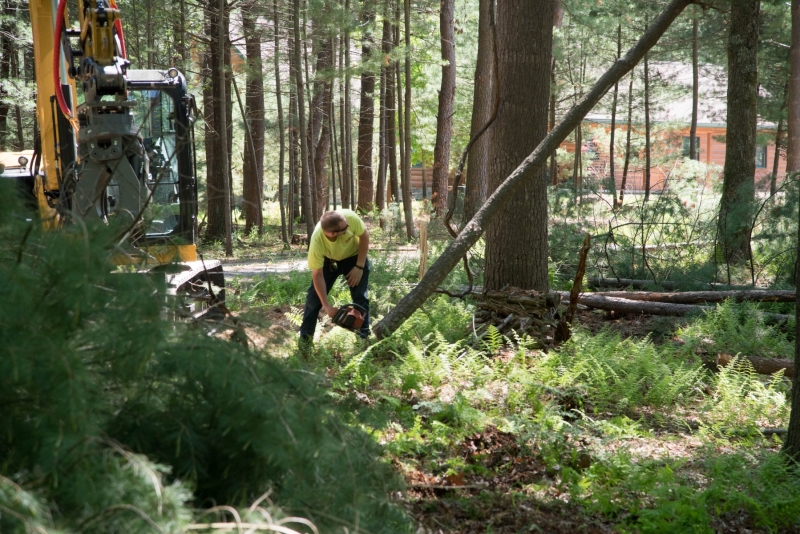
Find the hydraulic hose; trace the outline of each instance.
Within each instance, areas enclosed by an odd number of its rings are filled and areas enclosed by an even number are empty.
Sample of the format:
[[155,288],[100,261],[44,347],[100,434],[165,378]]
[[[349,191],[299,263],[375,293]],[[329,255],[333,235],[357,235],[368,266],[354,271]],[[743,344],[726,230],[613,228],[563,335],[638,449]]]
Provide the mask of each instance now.
[[[127,59],[127,55],[126,48],[122,23],[121,19],[117,18],[114,23],[114,27],[118,34],[120,39],[120,53],[122,58]],[[118,9],[116,0],[110,0],[110,4],[113,9]]]

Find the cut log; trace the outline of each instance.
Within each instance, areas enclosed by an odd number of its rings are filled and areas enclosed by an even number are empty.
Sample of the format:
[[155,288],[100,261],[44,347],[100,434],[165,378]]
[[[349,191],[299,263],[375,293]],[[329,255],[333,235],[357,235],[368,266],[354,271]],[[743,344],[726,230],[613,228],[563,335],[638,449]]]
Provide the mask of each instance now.
[[796,294],[795,290],[742,290],[740,291],[701,291],[666,293],[662,292],[632,291],[620,291],[598,292],[592,293],[592,295],[626,299],[628,300],[684,304],[717,303],[722,302],[728,299],[738,302],[795,302]]

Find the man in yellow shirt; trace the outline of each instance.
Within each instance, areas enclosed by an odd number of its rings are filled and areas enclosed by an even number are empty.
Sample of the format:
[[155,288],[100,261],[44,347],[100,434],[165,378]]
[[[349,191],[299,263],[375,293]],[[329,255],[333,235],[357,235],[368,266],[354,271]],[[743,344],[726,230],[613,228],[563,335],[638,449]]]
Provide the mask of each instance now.
[[344,276],[350,289],[352,301],[367,310],[362,328],[358,331],[358,335],[365,339],[369,337],[369,306],[368,291],[369,263],[367,257],[369,246],[369,235],[361,218],[350,209],[341,209],[325,213],[316,227],[309,241],[308,266],[312,273],[312,284],[308,291],[300,334],[301,343],[312,342],[320,310],[324,310],[327,315],[332,318],[338,310],[328,302],[328,293],[339,276]]

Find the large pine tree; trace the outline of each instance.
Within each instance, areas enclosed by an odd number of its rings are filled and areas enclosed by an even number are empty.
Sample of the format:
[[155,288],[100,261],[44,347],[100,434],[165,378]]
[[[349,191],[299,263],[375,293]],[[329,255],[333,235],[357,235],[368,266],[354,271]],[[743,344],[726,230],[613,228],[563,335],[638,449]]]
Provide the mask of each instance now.
[[[546,137],[550,88],[550,70],[553,30],[553,1],[511,0],[497,4],[496,25],[499,90],[501,103],[496,120],[492,127],[489,170],[490,190],[494,190],[534,149]],[[544,291],[548,289],[547,196],[546,168],[542,165],[528,171],[523,185],[500,213],[488,224],[487,233],[485,287],[489,289],[499,289],[506,285]]]

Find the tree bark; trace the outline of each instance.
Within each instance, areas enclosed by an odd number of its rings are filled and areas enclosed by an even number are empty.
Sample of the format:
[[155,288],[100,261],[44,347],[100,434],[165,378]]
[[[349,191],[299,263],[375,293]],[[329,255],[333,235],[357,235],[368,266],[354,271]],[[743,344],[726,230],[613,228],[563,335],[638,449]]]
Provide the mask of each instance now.
[[758,27],[760,15],[760,0],[732,0],[730,30],[728,42],[728,69],[726,153],[723,175],[723,188],[718,221],[718,246],[727,264],[740,263],[750,259],[750,224],[752,220],[755,195],[754,185],[758,86],[757,52],[758,46]]
[[226,236],[226,222],[229,205],[226,195],[227,181],[224,171],[224,154],[222,145],[221,118],[224,113],[220,90],[223,86],[220,81],[223,77],[223,61],[220,55],[219,34],[218,30],[219,20],[218,3],[214,0],[208,0],[205,10],[205,32],[209,39],[209,44],[206,54],[206,68],[208,83],[204,85],[204,113],[206,134],[207,184],[207,217],[206,240],[223,240]]
[[454,102],[456,86],[456,66],[454,25],[455,9],[455,0],[440,0],[440,35],[442,66],[441,86],[438,98],[437,125],[436,141],[434,149],[434,155],[431,199],[437,216],[442,218],[448,210],[449,163],[452,134],[452,119],[454,111]]
[[218,20],[217,28],[218,36],[217,40],[220,69],[218,82],[219,90],[219,108],[222,112],[217,114],[218,120],[218,132],[220,136],[221,160],[228,163],[221,166],[221,177],[225,185],[224,189],[226,209],[225,214],[225,253],[227,258],[233,255],[232,246],[232,185],[230,177],[229,141],[227,104],[229,92],[227,90],[227,66],[231,64],[225,57],[230,50],[229,35],[229,23],[226,0],[218,0]]
[[256,29],[256,16],[252,12],[253,4],[242,5],[242,30],[244,35],[247,61],[247,76],[245,90],[246,135],[249,139],[244,143],[243,178],[243,209],[245,220],[245,234],[249,234],[255,227],[259,235],[263,235],[262,193],[263,189],[265,112],[262,64],[261,35]]
[[[652,24],[632,49],[601,76],[589,92],[568,112],[564,118],[500,185],[472,219],[464,227],[458,236],[429,269],[419,284],[400,300],[373,329],[379,340],[391,334],[427,300],[456,265],[483,234],[485,226],[502,210],[508,212],[508,202],[521,194],[527,182],[532,176],[530,172],[544,164],[547,158],[617,81],[629,71],[658,40],[675,19],[692,0],[673,0]],[[411,4],[406,0],[407,10]]]
[[404,35],[406,54],[404,61],[405,85],[404,133],[405,155],[403,166],[403,181],[402,190],[407,236],[410,241],[414,236],[414,225],[412,209],[411,170],[411,135],[410,128],[411,88],[411,7],[410,0],[404,0]]
[[[615,141],[616,119],[619,88],[618,81],[614,86],[611,116],[610,136],[609,145],[609,159],[610,187],[612,194],[612,198],[616,200],[615,181]],[[616,60],[621,56],[621,47],[622,43],[621,34],[621,24],[618,24],[617,33],[617,51]]]
[[634,78],[632,73],[629,84],[628,103],[628,112],[626,138],[625,156],[621,181],[618,200],[615,204],[616,207],[620,207],[623,205],[625,188],[626,188],[630,161],[631,149],[632,118],[633,102],[633,84]]
[[699,45],[698,36],[699,15],[696,7],[693,14],[692,39],[692,69],[693,75],[692,98],[692,112],[689,139],[690,147],[689,155],[691,160],[698,160],[697,147],[695,143],[695,139],[697,134],[698,106],[699,100],[699,75],[698,52]]
[[772,196],[776,194],[777,190],[777,178],[780,159],[780,150],[782,139],[783,118],[781,117],[778,122],[775,139],[775,148],[772,173],[770,177],[770,195]]
[[274,57],[274,65],[279,137],[279,158],[278,181],[278,196],[281,221],[281,236],[282,240],[285,245],[289,245],[289,234],[287,233],[286,204],[284,184],[285,152],[286,148],[284,115],[283,110],[280,65],[280,21],[278,9],[278,0],[273,0]]
[[[388,108],[387,121],[387,141],[389,176],[389,186],[392,202],[400,203],[400,191],[398,173],[397,148],[397,135],[396,116],[397,112],[396,103],[396,86],[395,82],[396,70],[396,61],[391,61],[387,73],[387,104]],[[390,53],[398,46],[399,33],[398,22],[394,13],[391,12],[391,1],[387,0],[387,17],[392,16],[391,35],[389,46]]]
[[645,123],[645,159],[644,198],[645,202],[649,200],[651,185],[651,135],[650,112],[650,94],[649,73],[648,54],[645,54],[644,61],[644,101]]
[[316,223],[312,207],[311,194],[311,182],[309,168],[310,158],[306,128],[305,105],[302,59],[300,49],[301,38],[300,25],[300,0],[293,0],[294,66],[293,72],[295,77],[298,115],[298,124],[299,130],[298,135],[300,143],[300,157],[302,164],[301,184],[303,209],[305,216],[307,235],[309,239],[313,233]]
[[[514,169],[547,135],[552,47],[554,1],[510,0],[497,5],[496,21],[497,29],[498,87],[501,105],[494,123],[491,147],[490,187],[495,190]],[[487,227],[485,287],[491,291],[507,285],[546,292],[548,288],[547,201],[546,168],[540,166],[530,170],[515,198]]]
[[322,216],[324,209],[328,202],[328,178],[326,170],[326,163],[331,144],[331,134],[327,117],[331,107],[332,93],[332,82],[328,72],[333,67],[333,41],[324,32],[317,47],[316,79],[314,83],[314,92],[311,103],[308,133],[313,161],[312,192],[314,196],[316,209],[314,215],[314,220],[318,220]]
[[638,291],[616,291],[594,292],[589,295],[607,297],[620,298],[628,300],[682,304],[718,303],[728,300],[739,302],[794,302],[796,298],[796,290],[733,290],[729,291],[699,291],[666,293],[662,292]]
[[[358,134],[358,152],[357,156],[358,170],[358,207],[361,212],[370,212],[373,208],[374,190],[372,161],[374,126],[374,100],[375,78],[374,73],[365,70],[361,76],[361,89]],[[362,43],[362,64],[366,64],[372,56],[374,47],[373,27],[375,22],[375,14],[370,3],[365,1],[361,19],[364,33]]]
[[[388,150],[387,144],[388,136],[387,128],[389,111],[387,102],[388,92],[388,73],[390,69],[388,62],[384,59],[381,63],[380,77],[379,116],[379,140],[378,175],[375,194],[375,203],[378,210],[382,212],[386,205]],[[388,58],[391,48],[391,22],[388,16],[388,6],[385,2],[384,7],[382,29],[381,50],[383,58]]]
[[800,169],[800,0],[791,0],[791,36],[790,59],[790,74],[788,104],[787,137],[787,147],[786,170],[787,174]]
[[[470,137],[473,138],[490,120],[495,106],[494,65],[495,50],[494,31],[494,9],[495,0],[479,0],[478,48],[475,75]],[[489,149],[492,130],[490,126],[473,144],[468,155],[463,220],[471,219],[486,199],[488,190]]]

